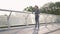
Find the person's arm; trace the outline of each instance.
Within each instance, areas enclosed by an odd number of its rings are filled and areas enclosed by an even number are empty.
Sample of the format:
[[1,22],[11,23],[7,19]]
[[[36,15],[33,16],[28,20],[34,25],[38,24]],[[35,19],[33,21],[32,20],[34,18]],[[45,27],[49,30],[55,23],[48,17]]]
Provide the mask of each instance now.
[[38,14],[40,14],[40,10],[38,8]]
[[35,9],[33,9],[32,13],[32,15],[34,11],[35,13]]

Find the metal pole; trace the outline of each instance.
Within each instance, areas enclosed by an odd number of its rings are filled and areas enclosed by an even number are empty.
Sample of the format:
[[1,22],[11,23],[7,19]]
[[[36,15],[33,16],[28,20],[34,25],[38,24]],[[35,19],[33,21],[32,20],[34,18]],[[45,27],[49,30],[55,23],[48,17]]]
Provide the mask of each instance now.
[[31,14],[33,13],[30,12],[26,12],[20,11],[10,10],[4,9],[0,9],[0,11],[12,12],[24,13]]
[[7,17],[8,29],[8,34],[9,34],[10,26],[9,19],[11,15],[12,12],[11,11],[8,17]]

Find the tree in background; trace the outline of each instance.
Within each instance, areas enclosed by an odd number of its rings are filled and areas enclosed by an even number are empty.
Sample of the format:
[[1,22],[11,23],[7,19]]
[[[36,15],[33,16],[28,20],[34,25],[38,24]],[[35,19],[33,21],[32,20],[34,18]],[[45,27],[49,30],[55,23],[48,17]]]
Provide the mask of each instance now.
[[48,3],[44,5],[44,6],[39,9],[42,10],[42,13],[52,14],[56,15],[60,15],[60,2],[51,3],[53,2],[49,3]]
[[[60,2],[54,2],[56,3],[51,2],[49,3],[44,4],[40,9],[40,12],[43,13],[52,14],[56,15],[60,15]],[[27,11],[32,12],[34,8],[35,7],[30,6],[28,7],[27,7],[23,10]]]
[[28,7],[27,7],[23,10],[26,11],[32,12],[34,8],[35,7],[30,6]]

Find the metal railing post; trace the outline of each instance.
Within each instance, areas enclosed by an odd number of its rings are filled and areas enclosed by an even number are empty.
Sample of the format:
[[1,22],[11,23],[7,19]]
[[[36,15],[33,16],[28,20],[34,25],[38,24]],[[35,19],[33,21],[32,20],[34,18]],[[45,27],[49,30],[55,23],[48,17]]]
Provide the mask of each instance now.
[[9,19],[11,15],[12,12],[12,10],[7,18],[8,28],[8,34],[9,34],[10,26]]

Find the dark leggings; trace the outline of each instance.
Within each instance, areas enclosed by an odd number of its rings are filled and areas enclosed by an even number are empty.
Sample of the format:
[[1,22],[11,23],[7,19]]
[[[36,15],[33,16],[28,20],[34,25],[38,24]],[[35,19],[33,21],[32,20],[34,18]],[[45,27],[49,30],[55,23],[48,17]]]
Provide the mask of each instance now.
[[[36,15],[35,13],[35,26],[33,34],[38,34],[39,28],[39,15],[38,14]],[[38,29],[37,30],[37,28],[38,28]]]
[[37,26],[39,30],[39,16],[40,15],[35,15],[35,25],[36,23],[35,28],[37,28]]

